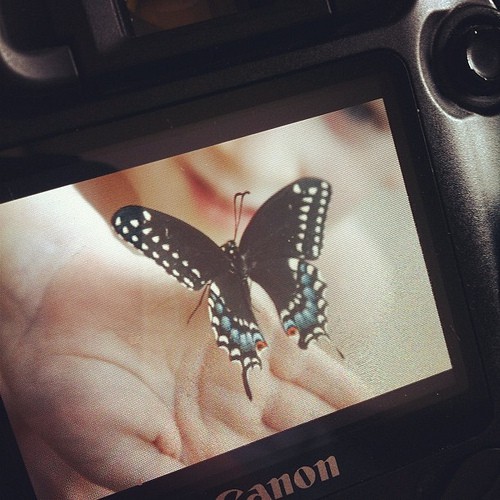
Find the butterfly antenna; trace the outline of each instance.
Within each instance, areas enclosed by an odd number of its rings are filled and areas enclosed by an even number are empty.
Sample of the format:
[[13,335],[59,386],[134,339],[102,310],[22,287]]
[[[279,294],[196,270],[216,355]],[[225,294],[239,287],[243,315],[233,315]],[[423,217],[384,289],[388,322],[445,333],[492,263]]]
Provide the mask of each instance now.
[[210,284],[210,283],[205,286],[205,287],[199,301],[195,308],[189,316],[187,322],[188,325],[195,314],[200,307],[202,303],[205,296],[207,290]]
[[[246,195],[251,193],[248,190],[243,192],[239,192],[234,195],[233,202],[234,211],[235,225],[235,229],[234,236],[233,240],[236,240],[237,233],[241,218],[243,206],[243,200]],[[238,207],[237,205],[237,201],[238,197],[240,199]]]

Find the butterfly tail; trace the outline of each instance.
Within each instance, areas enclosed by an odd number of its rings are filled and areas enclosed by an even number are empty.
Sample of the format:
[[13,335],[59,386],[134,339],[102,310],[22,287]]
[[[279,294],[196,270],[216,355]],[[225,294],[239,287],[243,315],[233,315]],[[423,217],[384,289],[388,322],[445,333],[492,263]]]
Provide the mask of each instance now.
[[248,375],[247,377],[248,369],[249,368],[243,368],[242,373],[242,375],[243,385],[247,396],[250,401],[253,399],[252,394],[248,380]]
[[232,304],[230,300],[238,294],[231,293],[231,286],[241,286],[231,275],[210,284],[208,302],[212,328],[215,334],[218,346],[227,350],[231,361],[239,363],[242,369],[242,376],[243,384],[247,397],[252,401],[252,394],[248,380],[248,370],[256,366],[262,367],[262,362],[258,352],[268,346],[257,325],[253,314],[247,305],[245,300]]

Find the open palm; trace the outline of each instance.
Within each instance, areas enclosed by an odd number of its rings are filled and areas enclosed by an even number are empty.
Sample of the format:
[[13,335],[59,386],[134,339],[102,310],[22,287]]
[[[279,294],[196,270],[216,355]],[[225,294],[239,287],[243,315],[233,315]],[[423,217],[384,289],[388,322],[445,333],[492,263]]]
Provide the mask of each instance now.
[[0,391],[11,417],[39,497],[58,498],[79,495],[96,497],[134,485],[328,413],[363,399],[363,388],[356,378],[314,344],[305,352],[284,335],[268,298],[255,289],[255,302],[259,323],[271,348],[262,351],[263,369],[251,371],[248,378],[255,398],[249,402],[243,388],[240,366],[228,362],[228,354],[216,347],[204,303],[187,325],[187,320],[199,301],[199,295],[184,289],[153,262],[128,250],[114,235],[103,218],[72,189],[15,204],[3,216],[1,280],[3,326],[0,338]]

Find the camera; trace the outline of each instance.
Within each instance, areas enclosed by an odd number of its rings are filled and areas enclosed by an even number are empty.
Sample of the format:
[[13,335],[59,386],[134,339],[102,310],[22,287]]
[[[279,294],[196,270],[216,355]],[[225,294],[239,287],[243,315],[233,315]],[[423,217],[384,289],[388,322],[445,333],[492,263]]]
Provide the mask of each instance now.
[[446,0],[294,0],[248,1],[4,0],[0,4],[0,124],[1,313],[0,354],[1,438],[0,497],[5,498],[156,498],[238,500],[292,498],[495,498],[499,493],[500,435],[500,308],[498,288],[500,189],[500,15],[498,2]]

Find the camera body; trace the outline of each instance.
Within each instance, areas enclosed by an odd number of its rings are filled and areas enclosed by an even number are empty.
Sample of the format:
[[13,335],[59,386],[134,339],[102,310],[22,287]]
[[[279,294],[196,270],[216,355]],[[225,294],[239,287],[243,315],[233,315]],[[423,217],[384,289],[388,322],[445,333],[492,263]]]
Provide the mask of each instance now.
[[[500,11],[493,1],[423,0],[397,2],[314,0],[235,3],[230,12],[199,23],[142,34],[124,1],[48,1],[42,13],[39,4],[18,11],[15,2],[1,2],[1,35],[0,145],[2,170],[1,193],[3,203],[195,149],[209,146],[332,110],[322,89],[334,86],[333,100],[342,93],[340,109],[381,95],[387,107],[399,160],[405,166],[405,183],[424,254],[452,362],[454,380],[440,396],[440,388],[420,392],[414,406],[377,404],[377,398],[338,412],[346,416],[331,428],[329,420],[311,421],[281,433],[117,494],[117,498],[155,498],[168,493],[180,498],[250,499],[257,498],[468,498],[494,488],[500,457],[500,313],[498,268],[500,253]],[[0,488],[30,495],[31,488],[6,415],[2,416],[2,433],[7,443]],[[252,115],[253,108],[270,105],[285,98],[285,120],[267,111]],[[301,95],[320,95],[303,104]]]

